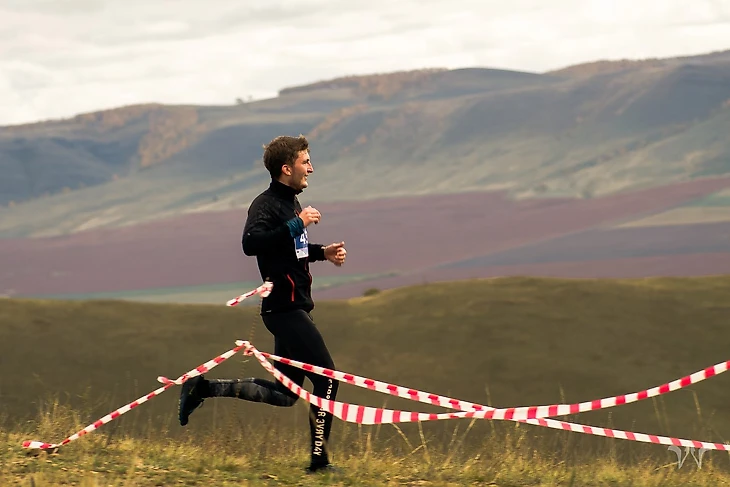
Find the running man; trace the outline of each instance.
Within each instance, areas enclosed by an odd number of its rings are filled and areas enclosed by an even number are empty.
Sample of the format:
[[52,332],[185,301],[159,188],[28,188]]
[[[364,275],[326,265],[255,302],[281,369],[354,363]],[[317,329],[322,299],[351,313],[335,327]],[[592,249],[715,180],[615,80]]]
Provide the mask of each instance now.
[[[261,314],[265,326],[274,337],[274,354],[334,370],[335,365],[328,349],[310,314],[314,304],[311,294],[310,262],[327,260],[338,266],[343,266],[346,256],[344,242],[333,243],[326,246],[310,243],[306,228],[321,221],[321,213],[311,206],[302,209],[297,197],[308,185],[308,177],[313,171],[308,142],[305,137],[278,136],[265,146],[263,161],[271,176],[270,186],[255,198],[250,205],[242,237],[242,246],[245,256],[256,256],[261,278],[274,284],[270,295],[262,300]],[[189,415],[208,397],[231,397],[283,407],[292,407],[299,398],[280,383],[256,378],[234,379],[205,379],[202,375],[187,380],[182,387],[179,404],[179,421],[182,426],[187,425]],[[306,469],[310,472],[333,469],[329,460],[328,442],[333,416],[310,404],[311,463]],[[312,381],[314,395],[332,400],[336,398],[338,381],[277,362],[273,365],[301,387],[306,376]]]

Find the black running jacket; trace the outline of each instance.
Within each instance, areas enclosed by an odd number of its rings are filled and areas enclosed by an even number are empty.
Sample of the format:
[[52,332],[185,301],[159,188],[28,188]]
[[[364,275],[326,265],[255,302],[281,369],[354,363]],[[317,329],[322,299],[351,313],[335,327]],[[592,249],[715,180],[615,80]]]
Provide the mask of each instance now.
[[311,294],[312,277],[309,270],[309,262],[325,260],[323,245],[309,243],[307,232],[298,216],[302,209],[297,197],[298,191],[276,180],[272,180],[270,186],[253,200],[250,206],[242,237],[242,248],[245,255],[256,257],[262,280],[274,283],[272,293],[262,301],[261,314],[299,309],[309,312],[315,307]]

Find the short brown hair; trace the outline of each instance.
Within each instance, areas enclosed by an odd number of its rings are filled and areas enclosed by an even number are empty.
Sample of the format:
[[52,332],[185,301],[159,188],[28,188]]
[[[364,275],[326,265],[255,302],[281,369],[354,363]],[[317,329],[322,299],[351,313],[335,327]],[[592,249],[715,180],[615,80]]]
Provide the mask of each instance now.
[[277,179],[281,173],[281,168],[283,164],[292,165],[301,151],[309,150],[309,144],[307,140],[302,134],[297,137],[287,136],[279,136],[275,138],[268,144],[264,146],[263,163],[273,179]]

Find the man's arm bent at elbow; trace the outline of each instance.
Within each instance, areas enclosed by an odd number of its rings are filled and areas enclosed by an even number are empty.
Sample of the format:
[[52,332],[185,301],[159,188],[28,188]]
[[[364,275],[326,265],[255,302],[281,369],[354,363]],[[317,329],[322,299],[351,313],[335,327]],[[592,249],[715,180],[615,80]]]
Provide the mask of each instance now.
[[245,255],[250,256],[255,256],[268,249],[279,247],[288,243],[289,239],[293,238],[303,233],[304,227],[303,221],[297,216],[279,225],[270,231],[266,222],[266,217],[261,210],[258,210],[245,226],[242,238],[242,248]]

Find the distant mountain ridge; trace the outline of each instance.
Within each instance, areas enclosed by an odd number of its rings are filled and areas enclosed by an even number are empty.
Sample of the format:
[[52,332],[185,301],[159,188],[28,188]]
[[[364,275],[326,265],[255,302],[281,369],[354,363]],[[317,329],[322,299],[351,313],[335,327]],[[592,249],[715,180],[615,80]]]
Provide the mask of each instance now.
[[700,56],[638,61],[597,61],[541,74],[490,69],[432,69],[341,78],[282,89],[277,98],[227,106],[195,106],[139,105],[83,114],[69,119],[0,127],[0,237],[60,234],[88,228],[125,225],[179,214],[244,207],[268,177],[260,163],[262,144],[280,133],[305,134],[311,138],[315,173],[307,196],[316,202],[505,189],[515,198],[542,197],[587,198],[730,173],[730,50]]
[[665,58],[653,58],[632,60],[626,59],[612,61],[606,60],[577,64],[554,70],[547,72],[550,74],[559,75],[582,76],[589,76],[601,73],[605,73],[631,69],[652,68],[690,63],[697,64],[724,62],[730,62],[730,50],[717,51],[706,54]]

